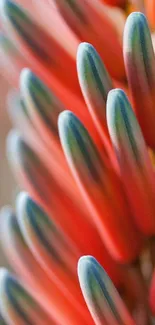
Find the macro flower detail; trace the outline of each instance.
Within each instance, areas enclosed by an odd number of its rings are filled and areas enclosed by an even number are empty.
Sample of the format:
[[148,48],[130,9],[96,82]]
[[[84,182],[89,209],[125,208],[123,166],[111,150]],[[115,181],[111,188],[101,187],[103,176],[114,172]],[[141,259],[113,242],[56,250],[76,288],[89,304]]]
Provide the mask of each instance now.
[[90,256],[85,256],[87,257],[83,257],[79,260],[78,267],[78,272],[80,283],[81,288],[86,301],[89,307],[89,309],[95,322],[98,324],[102,324],[104,322],[108,324],[122,324],[120,323],[133,325],[136,324],[128,312],[120,297],[117,292],[106,273],[105,273],[103,269],[97,262],[94,258]]
[[64,325],[153,325],[155,320],[155,188],[154,159],[155,155],[154,100],[155,81],[154,52],[154,36],[155,18],[153,12],[154,2],[149,0],[142,1],[110,0],[2,0],[0,4],[0,72],[10,85],[6,104],[12,127],[6,140],[6,153],[10,167],[18,184],[16,198],[12,205],[4,206],[0,211],[0,239],[3,250],[10,264],[11,271],[0,267],[0,324],[9,325]]

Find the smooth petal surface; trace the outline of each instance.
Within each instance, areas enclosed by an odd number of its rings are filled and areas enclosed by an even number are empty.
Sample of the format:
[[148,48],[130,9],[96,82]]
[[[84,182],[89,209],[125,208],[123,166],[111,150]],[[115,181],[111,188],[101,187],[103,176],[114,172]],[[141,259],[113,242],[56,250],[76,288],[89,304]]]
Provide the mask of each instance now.
[[[87,131],[77,117],[73,113],[66,111],[61,113],[59,119],[59,129],[60,137],[63,149],[72,172],[88,207],[90,212],[90,216],[97,227],[105,243],[113,256],[122,261],[132,260],[136,255],[139,248],[139,237],[132,221],[131,221],[124,196],[119,179],[115,173],[106,161],[102,161],[101,157],[90,137]],[[131,243],[132,243],[134,247],[131,251]]]
[[127,98],[125,94],[122,90],[116,89],[118,90],[112,90],[109,94],[107,104],[107,121],[110,134],[117,157],[120,168],[121,177],[133,215],[138,226],[141,231],[146,234],[154,234],[155,230],[155,204],[154,200],[155,192],[155,177],[144,139],[141,130]]
[[[48,75],[53,76],[57,79],[61,78],[60,79],[62,83],[71,88],[73,92],[79,92],[79,87],[78,85],[75,67],[75,62],[67,53],[63,47],[53,38],[34,20],[30,17],[27,11],[13,1],[9,0],[3,0],[1,4],[0,11],[1,16],[4,27],[15,42],[19,47],[20,50],[26,57],[33,66],[35,70],[41,73],[41,69]],[[68,78],[68,73],[67,75],[68,67],[70,70],[70,78]]]
[[79,80],[82,92],[87,105],[97,126],[100,123],[100,130],[103,123],[102,127],[105,133],[107,133],[106,116],[106,102],[108,93],[113,87],[112,81],[99,55],[95,49],[91,44],[87,43],[80,43],[77,54],[77,68]]
[[39,325],[46,325],[51,323],[56,324],[37,303],[24,288],[18,280],[10,273],[6,269],[1,269],[0,272],[0,308],[3,316],[6,321],[9,325],[36,323]]
[[66,295],[64,291],[64,287],[59,288],[57,284],[54,280],[50,278],[48,274],[43,269],[29,249],[22,235],[15,215],[11,208],[6,207],[2,209],[0,216],[4,219],[1,219],[1,243],[4,251],[14,271],[18,270],[18,274],[24,283],[28,285],[29,290],[32,295],[38,302],[46,311],[50,315],[60,324],[65,321],[67,324],[72,325],[73,323],[77,325],[84,320],[82,314],[79,313],[79,309],[77,304]]
[[155,86],[155,60],[151,37],[147,21],[145,17],[142,13],[132,13],[128,18],[126,24],[124,32],[124,58],[128,81],[132,96],[135,111],[142,130],[147,143],[150,147],[155,148],[155,91],[154,93]]
[[24,69],[21,74],[20,81],[20,85],[21,95],[25,102],[29,113],[31,117],[36,128],[41,136],[45,141],[50,142],[52,137],[56,137],[58,142],[58,132],[57,123],[58,115],[65,109],[63,105],[56,97],[42,82],[32,71],[28,69]]
[[112,161],[115,167],[116,162],[113,150],[112,149],[111,144],[107,127],[106,116],[106,105],[107,97],[108,93],[113,87],[112,81],[103,63],[102,62],[100,57],[95,49],[91,44],[87,43],[80,43],[77,54],[77,66],[78,76],[82,92],[86,103],[95,125],[103,142],[105,150],[111,161]]
[[18,88],[19,78],[21,69],[22,69],[26,66],[28,66],[28,62],[14,45],[14,42],[11,41],[8,36],[4,35],[6,34],[2,32],[0,34],[0,59],[1,57],[0,64],[0,69],[1,73],[6,80],[8,81],[11,86],[16,87]]
[[24,69],[21,74],[20,81],[21,96],[27,108],[28,113],[39,135],[49,150],[52,150],[52,154],[55,158],[55,160],[60,161],[62,166],[66,165],[63,153],[61,148],[59,139],[58,132],[57,122],[59,113],[65,109],[63,105],[56,97],[41,81],[32,71],[28,69]]
[[73,243],[57,226],[44,212],[28,195],[22,193],[17,200],[17,211],[18,219],[21,231],[30,249],[45,271],[52,281],[56,283],[58,287],[63,291],[67,298],[68,298],[76,304],[79,309],[79,313],[90,323],[89,315],[84,307],[83,302],[79,288],[77,283],[76,274],[76,266],[79,255],[80,257],[80,252]]
[[104,324],[109,325],[113,324],[114,325],[118,325],[122,324],[127,325],[135,325],[134,321],[128,312],[124,304],[114,286],[108,276],[104,270],[100,265],[93,257],[89,256],[85,256],[80,259],[78,265],[78,273],[81,289],[90,312],[93,318],[96,325],[102,325]]
[[[82,41],[86,41],[90,43],[94,46],[101,56],[104,62],[106,67],[113,77],[120,80],[125,79],[124,68],[122,57],[122,50],[119,35],[116,30],[113,22],[109,18],[106,13],[106,8],[102,7],[99,1],[75,0],[71,1],[61,0],[54,0],[55,3],[62,16],[71,28]],[[117,65],[113,64],[113,54],[117,61]],[[103,30],[101,26],[105,26]],[[103,50],[106,46],[106,51]]]
[[[8,156],[15,175],[18,181],[45,210],[59,225],[71,240],[77,245],[80,250],[80,254],[88,254],[90,251],[104,265],[111,275],[114,281],[118,282],[120,272],[119,268],[112,260],[99,237],[98,233],[90,221],[87,209],[83,210],[83,203],[77,193],[75,193],[76,201],[71,198],[67,192],[62,190],[61,183],[56,182],[51,176],[45,166],[30,147],[22,139],[19,134],[13,132],[8,140]],[[85,235],[87,232],[87,238]],[[72,192],[73,188],[71,188]]]

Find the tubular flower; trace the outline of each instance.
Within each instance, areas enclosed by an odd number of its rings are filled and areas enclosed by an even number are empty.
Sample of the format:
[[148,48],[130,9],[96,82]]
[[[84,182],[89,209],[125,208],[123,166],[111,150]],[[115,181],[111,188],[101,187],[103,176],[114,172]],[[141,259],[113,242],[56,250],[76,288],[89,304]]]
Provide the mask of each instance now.
[[64,325],[153,325],[155,320],[155,162],[155,79],[154,36],[155,18],[153,12],[155,2],[148,0],[29,0],[0,0],[0,72],[10,85],[7,101],[8,113],[13,126],[6,141],[6,153],[11,168],[20,189],[13,207],[5,205],[1,210],[0,239],[3,250],[10,264],[12,271],[0,268],[0,324],[13,325]]

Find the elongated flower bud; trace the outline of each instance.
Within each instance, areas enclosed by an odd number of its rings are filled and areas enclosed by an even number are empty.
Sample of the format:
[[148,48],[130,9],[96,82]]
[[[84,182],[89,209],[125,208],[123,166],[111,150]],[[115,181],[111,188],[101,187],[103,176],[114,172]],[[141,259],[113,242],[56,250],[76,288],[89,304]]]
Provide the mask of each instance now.
[[[28,13],[13,1],[11,0],[3,0],[0,8],[1,8],[0,12],[2,20],[4,27],[9,34],[19,47],[20,50],[23,54],[30,62],[33,66],[36,72],[40,73],[44,73],[52,78],[53,75],[55,79],[58,79],[67,86],[71,88],[73,92],[79,92],[79,88],[75,71],[75,63],[65,50],[60,45],[56,40],[49,35],[41,26],[32,20]],[[70,69],[70,78],[68,78],[67,73],[69,67]]]
[[0,273],[0,308],[2,315],[7,323],[11,324],[30,323],[36,323],[39,325],[46,325],[51,322],[56,325],[57,323],[49,317],[46,313],[29,294],[13,275],[6,270],[1,268]]
[[79,80],[82,92],[87,105],[89,109],[93,119],[99,131],[101,136],[103,132],[103,139],[107,135],[106,112],[106,102],[108,93],[113,87],[112,82],[98,54],[95,49],[91,44],[87,43],[81,43],[79,46],[77,56],[77,67]]
[[155,193],[155,178],[151,162],[149,158],[147,149],[141,130],[126,96],[122,90],[116,89],[118,90],[112,90],[109,94],[107,104],[107,118],[108,126],[111,137],[118,160],[120,168],[121,178],[124,185],[125,189],[136,223],[141,231],[147,234],[151,235],[155,233],[155,203],[154,199]]
[[[111,254],[117,259],[123,261],[130,261],[135,258],[138,251],[139,243],[138,234],[133,223],[130,219],[129,213],[126,208],[126,204],[123,192],[118,178],[114,171],[106,163],[106,161],[102,161],[101,157],[90,137],[87,131],[75,115],[68,111],[61,113],[59,119],[59,130],[61,141],[68,163],[89,209],[90,215],[97,227]],[[131,242],[134,247],[131,254]],[[120,224],[122,225],[120,229]]]
[[128,18],[126,24],[124,32],[124,57],[128,81],[132,96],[135,111],[139,122],[146,140],[147,144],[153,148],[155,147],[155,91],[154,93],[155,85],[155,60],[151,37],[147,21],[145,17],[142,13],[132,13]]
[[[66,191],[63,191],[61,185],[57,182],[51,176],[43,163],[29,146],[23,140],[18,134],[13,134],[8,142],[8,156],[15,175],[22,185],[32,196],[48,213],[59,225],[73,242],[77,244],[80,250],[80,254],[86,254],[90,252],[96,256],[103,264],[105,259],[105,268],[108,269],[112,277],[116,283],[119,276],[119,270],[110,257],[99,237],[97,232],[88,219],[88,211],[82,211],[83,203],[77,193],[75,193],[76,200],[73,200]],[[84,235],[81,236],[80,228],[83,234],[87,233],[87,239]],[[116,267],[116,271],[112,272]],[[101,251],[101,246],[102,248],[102,254]],[[71,188],[72,192],[73,188]]]
[[59,113],[64,110],[64,106],[56,97],[41,81],[32,71],[28,69],[24,69],[21,74],[20,81],[21,96],[23,101],[26,106],[28,113],[33,124],[41,138],[49,149],[52,150],[53,155],[57,161],[61,161],[62,166],[66,163],[64,161],[64,156],[62,152],[59,139],[58,132],[57,122]]
[[78,273],[81,289],[90,312],[93,318],[96,325],[100,325],[104,324],[111,325],[111,324],[118,325],[122,324],[127,325],[136,325],[134,321],[125,306],[114,286],[108,276],[104,270],[100,265],[93,257],[89,256],[85,256],[80,259],[78,265]]
[[[38,260],[47,274],[56,284],[64,293],[71,301],[75,302],[80,313],[84,318],[89,319],[89,315],[83,305],[83,301],[79,289],[76,278],[76,266],[78,258],[80,255],[80,251],[74,244],[59,228],[30,197],[26,194],[21,193],[17,200],[17,212],[20,228],[25,240],[36,259]],[[75,296],[78,300],[78,303],[75,299]]]
[[18,88],[19,78],[21,69],[28,65],[28,61],[23,56],[16,47],[15,48],[14,42],[11,41],[8,36],[6,36],[2,31],[0,34],[0,58],[1,56],[0,65],[0,69],[1,73],[3,76],[9,83],[11,85]]
[[86,103],[92,117],[95,125],[103,142],[106,153],[115,166],[116,162],[113,150],[111,146],[111,142],[109,138],[109,133],[107,128],[106,113],[106,104],[108,92],[113,88],[113,85],[109,75],[106,69],[94,47],[88,43],[83,43],[79,45],[77,56],[77,68],[79,80],[82,92]]
[[[27,245],[22,235],[14,212],[8,207],[4,207],[0,213],[1,219],[1,243],[4,251],[14,271],[18,270],[18,274],[24,283],[28,285],[31,294],[46,311],[49,314],[59,323],[61,323],[64,321],[69,324],[74,324],[78,325],[79,319],[79,311],[76,304],[65,295],[63,291],[63,287],[59,288],[49,276],[43,269],[32,254]],[[81,323],[83,320],[81,317]]]
[[64,109],[63,105],[55,96],[41,81],[32,71],[28,69],[24,69],[21,74],[20,80],[21,90],[21,95],[27,107],[29,113],[36,128],[40,134],[42,138],[50,144],[51,138],[55,137],[58,138],[58,131],[57,124],[58,116]]

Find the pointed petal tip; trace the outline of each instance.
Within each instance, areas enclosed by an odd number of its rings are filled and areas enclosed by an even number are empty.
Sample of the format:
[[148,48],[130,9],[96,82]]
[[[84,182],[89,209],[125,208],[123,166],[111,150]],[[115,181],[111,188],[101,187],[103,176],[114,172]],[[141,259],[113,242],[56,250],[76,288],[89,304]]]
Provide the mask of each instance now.
[[78,275],[81,285],[86,285],[86,281],[88,281],[89,283],[88,274],[89,276],[91,271],[93,274],[96,268],[99,269],[97,270],[102,269],[103,274],[104,273],[106,273],[102,266],[99,263],[96,259],[96,258],[90,255],[86,255],[81,257],[78,262]]
[[66,121],[64,120],[68,120],[68,118],[72,117],[70,116],[75,116],[74,113],[70,112],[72,111],[66,110],[62,112],[59,114],[59,120]]
[[14,10],[19,9],[20,9],[19,5],[13,1],[9,0],[1,0],[0,3],[0,14],[2,18],[2,19],[7,16],[8,17],[12,17],[12,16],[14,12]]
[[97,51],[94,46],[90,43],[86,42],[83,42],[79,44],[77,52],[77,68],[82,67],[83,67],[84,71],[86,68],[86,64],[90,66],[97,60],[101,60]]
[[136,31],[137,31],[136,27],[139,26],[141,32],[143,28],[144,29],[148,29],[148,22],[146,17],[143,13],[139,12],[132,12],[128,17],[126,21],[124,32],[124,46],[129,43],[128,37],[130,37],[132,41],[134,39]]
[[80,257],[80,258],[78,262],[78,268],[77,266],[78,272],[78,276],[81,277],[81,275],[86,274],[87,274],[87,273],[89,269],[91,264],[93,263],[97,263],[96,259],[92,256],[88,255],[87,255]]
[[85,256],[81,257],[78,263],[78,274],[80,286],[83,293],[85,299],[89,307],[90,300],[92,300],[92,298],[93,294],[95,298],[96,293],[95,292],[95,282],[99,289],[101,286],[103,290],[103,295],[104,293],[104,282],[107,283],[107,281],[110,281],[109,277],[102,266],[100,264],[93,256],[89,256]]
[[36,209],[35,208],[40,211],[41,211],[41,207],[32,199],[28,192],[24,191],[23,191],[19,193],[16,198],[16,203],[17,217],[19,221],[23,219],[24,212],[26,212],[30,206],[32,209]]
[[28,94],[31,89],[32,86],[36,84],[36,81],[40,81],[39,80],[35,74],[34,74],[32,70],[26,67],[21,71],[20,78],[20,88],[21,92],[24,97],[26,96],[26,98]]
[[[57,130],[57,126],[55,126],[54,121],[56,120],[55,116],[63,109],[63,105],[62,104],[54,94],[40,78],[31,70],[27,68],[25,68],[22,72],[20,78],[20,86],[21,92],[27,107],[28,112],[29,112],[32,119],[33,121],[33,116],[32,112],[33,108],[41,118],[42,120],[43,118],[45,125],[46,123],[49,127],[50,120],[51,122],[50,127],[54,126]],[[34,119],[34,124],[37,125],[37,123]],[[40,129],[39,132],[41,131]]]
[[76,138],[80,138],[78,136],[79,132],[84,128],[82,124],[76,115],[70,111],[66,110],[61,113],[58,118],[58,127],[60,139],[64,151],[67,155],[67,157],[70,157],[70,150],[74,149],[75,152],[76,150],[74,146],[73,143]]
[[[2,287],[5,291],[5,288],[9,279],[10,279],[10,273],[5,267],[1,267],[0,270],[0,287],[2,290]],[[0,291],[1,293],[1,290]]]
[[96,260],[93,256],[89,255],[83,255],[85,256],[81,256],[78,262],[78,267],[80,267],[82,265],[87,265],[89,263],[96,261]]
[[[98,53],[92,44],[86,42],[82,42],[81,44],[80,42],[77,52],[77,67],[79,79],[80,82],[81,78],[81,77],[85,79],[89,78],[87,76],[88,73],[91,77],[91,71],[96,65],[97,64],[99,64],[99,55]],[[97,62],[98,60],[98,63]]]
[[17,219],[21,229],[25,234],[25,225],[29,217],[30,217],[31,221],[35,218],[39,225],[40,224],[40,220],[39,216],[42,216],[43,220],[42,218],[43,223],[47,217],[48,220],[48,217],[42,209],[39,204],[36,203],[34,199],[33,200],[29,194],[29,193],[22,191],[24,192],[20,192],[17,197],[16,202]]
[[129,101],[128,98],[123,90],[119,89],[115,89],[111,91],[110,91],[108,95],[107,104],[107,110],[106,114],[107,122],[109,133],[113,142],[113,145],[116,146],[115,138],[116,134],[120,134],[121,131],[122,136],[126,134],[125,128],[123,126],[125,121],[127,121],[129,117],[132,113],[132,109]]
[[133,12],[128,16],[127,20],[135,21],[142,20],[146,20],[146,16],[141,12]]
[[24,82],[24,84],[28,82],[31,77],[32,73],[31,69],[27,68],[29,67],[24,67],[26,68],[23,68],[20,74],[20,82],[21,86]]
[[41,211],[41,209],[37,203],[32,199],[28,192],[24,191],[23,191],[19,193],[16,198],[16,206],[17,214],[17,218],[19,222],[23,219],[24,213],[28,211],[29,207],[33,209],[35,209],[35,208]]
[[114,95],[118,96],[120,94],[125,94],[124,90],[123,90],[120,88],[117,88],[110,90],[108,94],[108,96],[116,96]]
[[79,44],[77,52],[77,59],[84,55],[85,55],[86,52],[92,50],[92,49],[96,50],[95,49],[92,44],[91,44],[87,42],[83,42]]
[[29,200],[31,199],[28,193],[26,192],[20,192],[17,197],[16,200],[16,207],[17,215],[17,219],[19,226],[20,230],[25,234],[25,228],[24,224],[25,218],[25,212],[27,209],[28,203],[29,205]]
[[6,140],[6,144],[7,152],[13,149],[16,144],[21,140],[21,136],[20,132],[16,129],[11,129],[13,130],[10,130],[7,136]]
[[6,140],[6,152],[7,158],[10,163],[11,167],[12,167],[16,169],[19,163],[23,158],[24,160],[25,155],[29,149],[29,148],[26,143],[23,139],[19,131],[15,129],[14,129],[9,132],[9,133]]
[[108,94],[107,101],[107,116],[109,116],[112,106],[114,109],[118,103],[119,101],[119,104],[122,100],[127,99],[127,97],[125,93],[122,89],[116,88],[117,89],[110,90]]
[[58,127],[60,134],[63,129],[64,131],[64,128],[68,126],[72,120],[76,119],[76,117],[71,111],[67,110],[64,111],[59,114],[58,121]]
[[10,0],[1,0],[0,3],[0,12],[2,15],[5,11],[7,7],[10,3]]
[[17,212],[22,209],[22,211],[30,198],[29,194],[25,191],[23,191],[19,193],[16,198],[16,204]]
[[113,88],[112,81],[100,56],[95,47],[89,43],[80,43],[77,54],[77,70],[79,82],[83,96],[94,121],[98,129],[98,123],[96,120],[103,124],[106,129],[105,120],[105,109],[107,97],[109,90]]
[[22,138],[20,132],[16,129],[12,129],[8,134],[7,136],[6,143],[7,152],[11,150],[12,152],[12,149],[17,148],[19,144],[22,140]]

